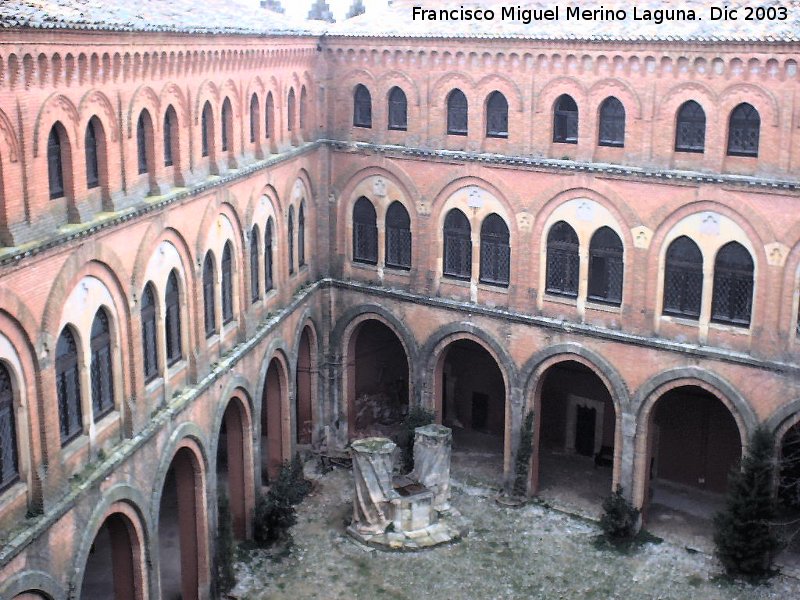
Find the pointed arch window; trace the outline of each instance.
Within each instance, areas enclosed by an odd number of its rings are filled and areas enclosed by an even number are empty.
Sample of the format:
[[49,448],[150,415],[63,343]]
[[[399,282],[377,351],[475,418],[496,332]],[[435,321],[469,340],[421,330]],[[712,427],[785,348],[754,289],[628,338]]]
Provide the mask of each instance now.
[[146,383],[153,381],[158,375],[158,357],[156,327],[157,327],[156,315],[155,296],[152,284],[148,283],[145,287],[141,303],[143,358],[144,377]]
[[454,89],[449,94],[447,100],[447,133],[450,135],[467,135],[468,131],[468,102],[466,97],[460,89]]
[[98,132],[96,128],[98,121],[97,117],[92,117],[86,127],[84,143],[86,167],[86,180],[88,189],[97,188],[100,184],[100,174],[98,158]]
[[250,239],[250,273],[251,299],[252,303],[256,303],[260,297],[259,245],[259,234],[258,229],[255,225],[251,230]]
[[611,228],[604,226],[597,230],[591,238],[589,252],[589,267],[588,298],[593,301],[617,306],[621,305],[623,281],[623,245],[618,235]]
[[215,313],[215,307],[214,262],[210,250],[206,255],[203,270],[203,287],[204,309],[204,318],[205,332],[207,338],[217,333]]
[[711,321],[745,327],[750,326],[754,283],[754,262],[748,250],[742,245],[737,242],[730,242],[721,248],[717,254],[714,267],[714,280],[712,300],[712,310]]
[[578,296],[579,278],[579,240],[575,231],[567,222],[559,221],[551,227],[547,237],[546,293],[574,298]]
[[486,110],[487,114],[486,125],[486,137],[504,138],[508,138],[508,104],[504,95],[498,91],[494,91],[489,96],[487,100]]
[[142,110],[137,121],[137,149],[138,173],[143,174],[149,172],[148,139],[148,134],[150,133],[151,121],[147,110]]
[[293,131],[294,127],[295,115],[295,92],[293,88],[289,92],[287,102],[287,127],[288,131]]
[[677,114],[675,147],[675,151],[703,153],[704,150],[706,119],[703,108],[695,100],[690,100],[681,105]]
[[222,127],[221,133],[222,141],[221,147],[222,151],[227,151],[232,148],[233,135],[232,130],[233,127],[231,101],[226,97],[223,103],[221,115]]
[[59,413],[59,422],[61,443],[63,447],[81,434],[83,426],[82,421],[81,397],[77,348],[74,337],[69,328],[65,327],[60,334],[56,348],[56,384]]
[[232,267],[232,247],[230,241],[225,244],[222,257],[221,266],[221,286],[222,308],[222,314],[223,324],[229,324],[233,319],[233,290]]
[[203,157],[208,157],[209,155],[211,143],[211,130],[213,127],[213,112],[209,101],[205,102],[201,117],[201,152]]
[[298,116],[299,120],[298,125],[301,132],[305,131],[306,124],[307,102],[307,94],[305,86],[302,86],[300,94],[299,111]]
[[391,130],[407,130],[407,99],[403,90],[399,87],[395,86],[390,91],[388,100],[389,108],[388,128]]
[[164,155],[164,167],[174,166],[174,157],[177,152],[174,145],[177,141],[177,116],[173,107],[169,106],[165,112],[164,118],[163,131]]
[[626,116],[624,107],[621,101],[615,97],[612,96],[605,99],[601,105],[600,110],[599,138],[598,144],[602,146],[620,147],[624,146]]
[[165,331],[166,345],[167,365],[171,367],[183,358],[181,336],[181,317],[180,313],[181,307],[180,291],[177,272],[173,269],[167,281],[165,293]]
[[734,156],[741,156],[758,157],[760,130],[760,117],[758,111],[748,103],[740,103],[731,113],[729,123],[728,143],[727,154]]
[[257,95],[254,93],[251,98],[250,107],[250,142],[255,143],[257,138],[259,117],[259,104]]
[[567,94],[562,94],[556,101],[554,111],[553,142],[577,144],[578,138],[579,113],[577,104],[571,96]]
[[64,167],[62,141],[63,132],[62,134],[60,123],[55,123],[51,129],[48,137],[47,156],[50,199],[55,199],[65,196],[64,177]]
[[666,253],[665,264],[663,308],[663,314],[698,320],[700,314],[702,301],[703,271],[703,259],[701,251],[695,242],[686,236],[680,236],[670,243]]
[[265,246],[264,250],[265,254],[264,262],[265,274],[265,293],[273,289],[274,288],[273,273],[273,222],[272,217],[269,217],[265,228]]
[[114,409],[114,397],[112,356],[109,320],[104,310],[100,309],[96,314],[92,325],[90,345],[91,349],[91,385],[93,414],[95,423]]
[[372,203],[367,198],[362,196],[356,202],[353,208],[353,261],[357,262],[376,265],[378,257],[378,237],[376,213]]
[[389,207],[386,216],[386,237],[385,242],[386,266],[407,270],[411,269],[412,243],[409,214],[403,204],[395,200]]
[[298,213],[298,263],[299,267],[303,267],[306,263],[305,254],[305,218],[304,203],[301,203]]
[[0,492],[8,488],[19,479],[18,462],[18,453],[14,404],[14,397],[11,376],[7,367],[0,361]]
[[265,134],[265,138],[269,139],[271,135],[271,128],[273,119],[274,107],[274,103],[272,93],[268,93],[265,108],[265,116],[264,120]]
[[458,209],[451,209],[445,218],[443,231],[444,249],[443,247],[444,261],[443,274],[448,277],[465,280],[471,279],[472,255],[471,227],[467,217]]
[[480,282],[503,286],[508,286],[510,278],[510,241],[509,230],[504,220],[497,213],[492,213],[484,219],[481,226],[480,249]]
[[367,88],[364,85],[360,84],[356,86],[354,93],[354,102],[353,125],[357,127],[372,128],[371,95]]
[[289,206],[287,239],[288,245],[288,267],[290,276],[294,273],[294,206]]

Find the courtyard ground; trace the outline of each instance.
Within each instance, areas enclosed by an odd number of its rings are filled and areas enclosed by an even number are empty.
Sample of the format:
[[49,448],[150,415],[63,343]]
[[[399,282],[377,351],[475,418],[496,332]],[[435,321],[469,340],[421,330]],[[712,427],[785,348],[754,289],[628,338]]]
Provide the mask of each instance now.
[[352,473],[345,469],[336,469],[319,478],[316,492],[298,507],[298,524],[291,530],[295,542],[282,558],[260,549],[242,549],[237,567],[238,583],[231,596],[245,600],[286,599],[396,599],[421,600],[432,599],[459,600],[532,598],[537,599],[653,600],[658,599],[787,599],[800,597],[800,580],[782,574],[759,586],[731,582],[720,576],[720,566],[710,555],[667,541],[645,544],[628,555],[597,547],[594,541],[600,530],[594,522],[533,503],[520,508],[503,508],[495,503],[496,478],[486,465],[492,465],[492,456],[475,452],[458,452],[453,457],[452,503],[469,522],[470,532],[461,542],[417,553],[386,553],[363,546],[351,540],[343,531],[352,514]]

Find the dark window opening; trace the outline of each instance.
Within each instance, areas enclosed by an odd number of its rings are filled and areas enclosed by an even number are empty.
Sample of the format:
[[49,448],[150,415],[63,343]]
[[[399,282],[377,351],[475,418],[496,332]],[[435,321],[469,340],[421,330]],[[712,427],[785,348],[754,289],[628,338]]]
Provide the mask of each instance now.
[[564,94],[558,98],[555,104],[554,115],[553,142],[577,144],[578,138],[578,132],[579,114],[577,105],[571,96]]
[[288,269],[291,276],[294,272],[294,207],[290,205],[287,225],[288,229],[287,234],[288,256]]
[[87,188],[91,189],[99,186],[100,183],[98,157],[98,146],[96,126],[96,116],[89,120],[86,130],[84,143],[85,151]]
[[57,128],[61,124],[56,124],[51,128],[48,139],[47,157],[48,163],[48,171],[50,199],[62,197],[65,195],[63,170],[62,141],[60,133]]
[[760,117],[758,111],[751,105],[747,103],[741,103],[731,113],[729,124],[727,155],[757,157],[758,155],[760,128]]
[[371,97],[370,93],[364,85],[360,84],[356,88],[354,94],[354,102],[353,125],[357,127],[372,128]]
[[412,238],[410,227],[410,217],[404,206],[399,201],[393,201],[388,210],[386,217],[385,261],[387,267],[409,270],[411,266]]
[[675,151],[703,153],[704,149],[706,120],[705,114],[701,106],[695,101],[689,100],[680,107],[677,114],[675,147]]
[[181,319],[180,312],[181,308],[180,293],[177,273],[173,270],[170,275],[167,282],[165,297],[165,324],[167,360],[168,366],[172,366],[182,359],[181,326]]
[[306,264],[305,253],[305,217],[304,204],[301,203],[298,214],[298,265],[301,267]]
[[499,215],[492,213],[484,219],[481,227],[480,266],[480,282],[508,287],[510,278],[510,241],[509,230],[505,222]]
[[213,127],[213,116],[210,103],[207,101],[204,106],[201,118],[201,148],[202,156],[205,157],[209,156],[211,127]]
[[388,128],[391,130],[401,130],[405,131],[407,128],[407,99],[405,94],[401,88],[397,87],[393,87],[389,95],[389,107]]
[[600,110],[599,138],[598,143],[602,146],[623,147],[625,134],[625,110],[623,105],[616,97],[609,97],[603,101]]
[[149,161],[147,143],[150,123],[149,114],[144,109],[140,115],[137,124],[137,146],[138,168],[138,173],[143,174],[149,172]]
[[83,429],[77,349],[74,337],[69,329],[65,328],[59,336],[56,349],[56,384],[59,412],[59,421],[61,444],[63,447],[81,434]]
[[232,255],[231,242],[226,242],[223,252],[221,266],[221,285],[222,307],[222,314],[223,324],[229,324],[233,319],[233,291],[232,268]]
[[252,303],[256,303],[260,299],[259,262],[259,233],[257,227],[253,227],[250,237],[250,275],[251,299]]
[[378,235],[375,210],[371,202],[366,197],[360,197],[355,204],[353,210],[353,261],[375,265],[378,258]]
[[213,259],[210,251],[206,256],[203,269],[203,285],[204,311],[204,321],[206,337],[209,337],[217,332],[215,314],[215,303],[214,268]]
[[0,362],[0,492],[8,488],[19,479],[18,462],[18,453],[16,427],[14,408],[14,397],[11,376],[6,366]]
[[498,91],[494,91],[490,95],[487,101],[486,112],[487,119],[486,124],[486,137],[508,138],[508,104],[506,99],[503,94]]
[[745,247],[736,242],[730,242],[720,249],[715,260],[711,318],[713,322],[729,324],[739,326],[748,327],[750,323],[754,282],[754,264],[751,256]]
[[443,232],[444,244],[444,265],[443,274],[448,277],[465,280],[470,280],[472,271],[472,248],[470,223],[464,213],[457,209],[451,209],[445,219]]
[[109,321],[105,313],[102,309],[97,312],[92,325],[90,345],[91,349],[91,366],[90,364],[92,402],[94,421],[98,421],[113,410],[114,404],[112,354]]
[[595,232],[590,241],[589,262],[588,298],[592,301],[619,306],[622,298],[623,276],[624,267],[623,256],[623,245],[618,235],[608,227],[602,227]]
[[466,97],[462,91],[458,89],[453,89],[449,95],[447,101],[447,133],[451,135],[467,135],[468,131],[468,102]]
[[274,286],[273,277],[273,242],[272,240],[273,224],[271,216],[267,222],[265,230],[265,279],[265,292],[272,290]]
[[152,284],[148,283],[142,296],[141,307],[142,331],[143,355],[144,378],[147,383],[152,381],[158,376],[158,357],[156,328],[157,324],[156,317],[155,296],[153,291]]
[[579,276],[579,244],[578,237],[574,229],[564,221],[559,221],[552,226],[547,236],[546,293],[574,298],[578,296]]
[[703,270],[703,259],[701,251],[695,242],[685,236],[681,236],[673,241],[667,249],[665,264],[663,307],[663,314],[678,316],[695,320],[699,318],[702,300]]

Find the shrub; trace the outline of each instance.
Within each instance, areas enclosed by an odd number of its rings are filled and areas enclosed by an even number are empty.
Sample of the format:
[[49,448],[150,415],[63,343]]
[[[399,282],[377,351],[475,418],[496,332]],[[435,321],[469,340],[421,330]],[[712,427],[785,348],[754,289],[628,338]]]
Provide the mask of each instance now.
[[532,455],[533,427],[534,415],[533,411],[529,411],[521,428],[519,445],[515,462],[515,477],[513,485],[513,496],[523,497],[527,494],[529,474],[530,460]]
[[296,511],[294,507],[306,497],[310,490],[311,484],[303,477],[303,465],[300,457],[297,453],[291,463],[287,461],[282,464],[278,475],[266,495],[259,496],[256,505],[254,521],[254,540],[261,545],[269,545],[276,542],[289,541],[289,530],[296,522]]
[[623,489],[619,484],[613,493],[604,500],[602,505],[604,512],[600,521],[600,525],[607,540],[616,543],[624,542],[633,540],[637,533],[638,529],[640,511],[631,504],[623,495]]
[[410,409],[402,424],[402,428],[398,436],[398,445],[400,448],[403,468],[403,472],[408,473],[412,471],[414,467],[414,463],[413,450],[416,428],[430,424],[435,421],[435,413],[420,406],[415,406]]
[[216,572],[215,583],[219,594],[224,595],[233,588],[236,582],[234,569],[235,553],[235,545],[233,533],[232,517],[227,496],[224,492],[220,492],[218,498],[218,529],[216,543]]

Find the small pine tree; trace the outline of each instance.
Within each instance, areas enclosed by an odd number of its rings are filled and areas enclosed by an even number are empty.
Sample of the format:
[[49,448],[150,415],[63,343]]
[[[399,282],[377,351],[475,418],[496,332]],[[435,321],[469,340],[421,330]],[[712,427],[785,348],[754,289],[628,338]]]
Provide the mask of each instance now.
[[224,492],[220,492],[218,498],[218,530],[216,542],[216,576],[215,581],[218,593],[223,595],[230,591],[236,584],[234,565],[235,557],[235,545],[233,531],[232,517],[227,496]]
[[289,469],[289,480],[287,484],[291,503],[295,505],[300,503],[307,496],[311,489],[311,482],[304,478],[303,463],[299,453],[296,453],[291,462]]
[[600,521],[600,525],[607,540],[616,543],[629,541],[636,537],[639,520],[640,511],[631,504],[625,497],[621,486],[617,485],[615,491],[609,496],[605,498],[602,505],[604,512]]
[[414,467],[414,461],[413,450],[416,428],[431,424],[435,421],[435,413],[422,407],[416,406],[411,408],[402,424],[402,428],[398,436],[398,445],[401,450],[401,454],[403,469],[405,473],[411,472]]
[[289,539],[289,530],[296,522],[297,518],[294,506],[302,501],[310,490],[310,483],[303,477],[302,462],[298,453],[290,464],[288,461],[283,462],[278,475],[272,484],[267,494],[259,497],[256,504],[254,522],[254,538],[257,543],[264,546]]
[[529,474],[530,460],[532,455],[533,427],[534,415],[533,411],[529,411],[526,416],[525,420],[521,429],[519,445],[515,462],[515,477],[513,485],[513,495],[519,497],[523,497],[527,494]]
[[773,435],[763,426],[759,426],[753,433],[740,469],[734,468],[730,474],[725,508],[714,517],[714,540],[717,555],[728,574],[752,577],[762,577],[772,573],[771,566],[773,553],[779,548],[778,539],[771,525],[775,516],[775,500],[773,492],[773,476],[775,464]]

